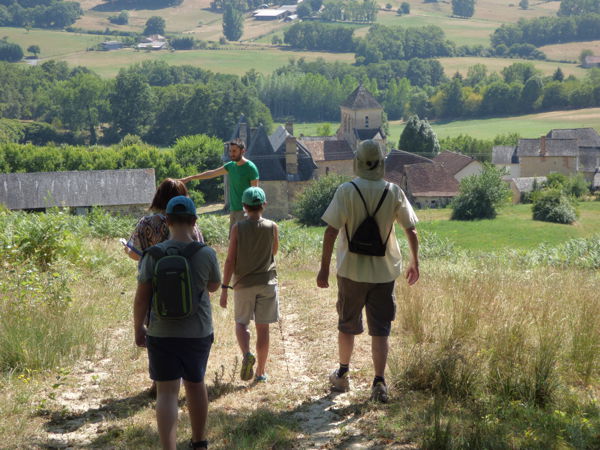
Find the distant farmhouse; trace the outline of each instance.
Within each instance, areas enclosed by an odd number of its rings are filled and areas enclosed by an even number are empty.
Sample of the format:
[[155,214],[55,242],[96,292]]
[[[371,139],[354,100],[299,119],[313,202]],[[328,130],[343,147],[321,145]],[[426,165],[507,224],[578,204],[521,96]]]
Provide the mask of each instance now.
[[122,170],[105,170],[50,172],[20,173],[0,174],[0,203],[13,210],[43,211],[52,207],[69,207],[74,209],[76,213],[84,213],[93,206],[100,206],[112,213],[121,214],[143,215],[151,202],[156,189],[154,169],[124,169]]
[[124,47],[124,43],[120,41],[110,40],[112,41],[106,41],[101,43],[101,46],[102,50],[106,51],[122,49]]
[[600,68],[600,56],[593,56],[589,55],[591,56],[586,56],[583,62],[582,66],[585,68]]
[[168,48],[168,43],[167,39],[163,36],[159,34],[155,34],[143,38],[141,42],[137,44],[136,48],[142,50],[162,50]]
[[297,18],[296,12],[297,8],[297,5],[282,5],[275,9],[269,8],[260,8],[251,13],[255,20],[269,21],[272,20],[282,20],[289,21],[293,20]]
[[[278,219],[287,217],[291,212],[296,197],[312,180],[330,174],[353,176],[353,160],[358,144],[365,139],[373,139],[386,149],[387,137],[383,129],[383,108],[363,85],[359,85],[340,106],[341,122],[335,136],[295,136],[292,122],[278,128],[269,137],[264,127],[250,128],[244,116],[240,117],[230,139],[241,139],[247,147],[246,156],[256,164],[260,174],[260,184],[265,190],[269,204],[266,213],[267,217]],[[387,156],[385,178],[400,185],[417,207],[444,207],[458,192],[458,185],[461,178],[481,171],[481,164],[469,157],[453,152],[445,152],[439,155],[438,162],[409,152],[394,150]],[[228,161],[228,150],[226,145],[223,160]]]
[[513,184],[523,189],[532,186],[532,182],[519,181],[520,178],[532,179],[538,177],[544,177],[552,173],[558,173],[568,176],[582,174],[595,190],[600,189],[600,175],[600,136],[594,128],[577,128],[575,129],[553,129],[544,136],[534,139],[520,139],[517,146],[494,146],[492,153],[492,163],[497,167],[506,169],[507,174],[504,178],[508,181],[517,180]]

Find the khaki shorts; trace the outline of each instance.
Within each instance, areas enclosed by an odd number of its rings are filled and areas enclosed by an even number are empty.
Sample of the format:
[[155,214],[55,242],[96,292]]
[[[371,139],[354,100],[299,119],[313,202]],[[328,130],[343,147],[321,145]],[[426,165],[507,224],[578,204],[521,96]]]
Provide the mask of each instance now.
[[229,215],[230,220],[230,224],[229,228],[230,232],[233,225],[242,220],[245,218],[245,211],[241,210],[243,211],[230,211],[230,217]]
[[395,319],[396,307],[394,292],[395,281],[384,283],[376,283],[358,282],[338,276],[338,300],[336,306],[338,314],[338,330],[344,333],[354,335],[361,334],[364,330],[362,320],[362,311],[365,307],[369,332],[370,336],[389,336],[391,331],[391,322]]
[[258,324],[267,324],[277,322],[279,317],[279,304],[277,284],[270,284],[268,285],[263,285],[235,288],[234,293],[234,316],[236,322],[245,325],[249,324],[252,319]]

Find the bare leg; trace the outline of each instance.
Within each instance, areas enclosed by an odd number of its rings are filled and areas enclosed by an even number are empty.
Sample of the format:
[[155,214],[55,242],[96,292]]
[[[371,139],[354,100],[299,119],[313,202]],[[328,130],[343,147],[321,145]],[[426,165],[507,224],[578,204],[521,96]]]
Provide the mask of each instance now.
[[236,321],[236,335],[238,343],[243,355],[246,355],[250,350],[250,333],[247,325],[238,323]]
[[157,381],[156,418],[161,445],[164,450],[176,450],[176,435],[178,412],[178,397],[180,386],[180,379],[169,381]]
[[256,324],[257,338],[256,345],[257,359],[257,363],[256,376],[264,375],[269,349],[269,324]]
[[372,356],[375,373],[375,377],[376,376],[384,377],[385,370],[389,348],[388,336],[372,336]]
[[353,350],[354,342],[354,335],[345,333],[339,331],[338,338],[339,356],[339,360],[340,364],[349,364]]
[[186,392],[186,399],[192,430],[192,441],[195,442],[206,440],[206,425],[208,410],[208,399],[206,387],[204,382],[195,383],[195,382],[184,381],[184,385]]

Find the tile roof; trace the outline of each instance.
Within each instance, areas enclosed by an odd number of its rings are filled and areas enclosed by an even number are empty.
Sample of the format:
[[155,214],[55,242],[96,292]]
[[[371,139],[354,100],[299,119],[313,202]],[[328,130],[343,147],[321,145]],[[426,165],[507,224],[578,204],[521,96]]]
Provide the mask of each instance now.
[[519,192],[532,192],[535,180],[539,186],[548,179],[544,176],[539,177],[524,177],[514,178],[510,180],[515,186]]
[[455,175],[472,162],[477,161],[473,158],[456,152],[445,150],[440,153],[433,158],[434,162],[441,164],[453,175]]
[[266,181],[275,180],[286,180],[285,159],[284,155],[276,154],[274,149],[264,127],[261,125],[257,128],[245,156],[255,164],[259,172],[259,178]]
[[402,179],[404,175],[404,167],[410,164],[425,163],[433,163],[433,161],[420,155],[400,150],[394,149],[387,156],[385,160],[385,173],[384,178],[388,181],[398,184],[402,184]]
[[351,147],[346,140],[340,140],[334,137],[316,138],[307,138],[303,137],[298,140],[311,154],[315,161],[354,160],[354,153]]
[[504,165],[517,164],[519,163],[518,156],[516,151],[517,147],[515,146],[508,146],[501,145],[497,146],[494,146],[492,150],[492,164]]
[[101,170],[0,174],[0,204],[4,204],[10,209],[29,209],[46,208],[55,206],[76,207],[150,204],[156,189],[154,169],[141,169]]
[[[557,139],[545,138],[545,146],[548,157],[565,157],[563,156],[576,157],[578,154],[578,147],[576,139]],[[518,157],[526,157],[541,156],[541,139],[519,139],[517,150]]]
[[361,84],[349,95],[349,97],[345,101],[341,103],[340,107],[346,107],[352,109],[377,109],[375,108],[383,109],[382,107],[368,90]]
[[355,127],[354,132],[355,136],[361,141],[369,139],[380,139],[378,140],[384,139],[385,135],[384,131],[380,128],[364,129],[356,129]]
[[552,139],[577,139],[577,146],[591,147],[600,146],[600,136],[596,130],[592,128],[577,128],[573,129],[553,129],[547,133],[546,137]]
[[459,182],[441,164],[433,163],[419,163],[415,164],[406,165],[404,169],[407,177],[407,189],[412,196],[419,196],[438,197],[443,196],[448,197],[457,196],[459,189]]

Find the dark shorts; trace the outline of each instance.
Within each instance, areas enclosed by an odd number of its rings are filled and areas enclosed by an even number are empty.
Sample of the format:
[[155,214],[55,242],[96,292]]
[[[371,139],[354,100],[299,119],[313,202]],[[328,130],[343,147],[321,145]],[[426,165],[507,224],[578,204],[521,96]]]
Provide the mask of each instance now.
[[384,283],[376,283],[358,282],[338,276],[338,300],[336,306],[338,313],[338,330],[344,333],[354,335],[361,334],[364,330],[362,320],[362,311],[365,307],[369,332],[370,336],[389,336],[391,331],[391,322],[395,319],[396,307],[394,293],[395,281]]
[[147,336],[147,346],[149,361],[149,368],[150,378],[155,381],[169,381],[182,378],[187,381],[192,382],[202,382],[204,378],[208,359],[211,347],[214,340],[214,335],[212,334],[203,338],[176,338]]

